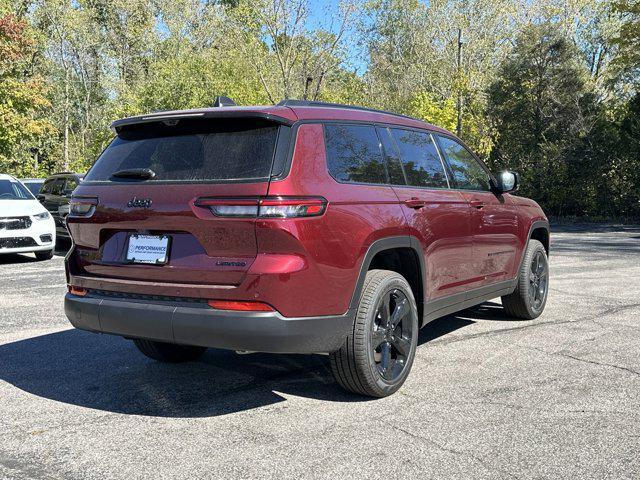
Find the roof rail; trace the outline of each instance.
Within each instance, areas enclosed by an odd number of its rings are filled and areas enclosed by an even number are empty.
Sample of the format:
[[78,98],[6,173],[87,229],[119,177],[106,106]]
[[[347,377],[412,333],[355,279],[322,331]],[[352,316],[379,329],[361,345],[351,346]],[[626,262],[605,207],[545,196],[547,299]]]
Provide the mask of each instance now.
[[285,99],[277,104],[277,106],[294,107],[323,107],[347,109],[391,115],[405,118],[413,120],[422,121],[420,119],[402,114],[382,110],[358,106],[335,103],[318,101],[313,101],[290,99]]
[[76,172],[68,171],[64,171],[60,172],[56,172],[50,175],[74,175],[78,174]]

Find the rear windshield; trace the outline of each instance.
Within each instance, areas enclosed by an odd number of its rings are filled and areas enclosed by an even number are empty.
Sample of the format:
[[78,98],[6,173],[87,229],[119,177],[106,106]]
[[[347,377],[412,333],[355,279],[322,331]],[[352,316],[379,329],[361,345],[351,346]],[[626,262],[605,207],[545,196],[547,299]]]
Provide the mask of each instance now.
[[223,181],[265,179],[270,176],[279,125],[260,120],[217,119],[213,120],[180,120],[175,126],[164,123],[139,124],[125,127],[102,154],[86,176],[84,181],[121,181],[111,175],[115,172],[132,169],[151,169],[156,175],[151,181]]

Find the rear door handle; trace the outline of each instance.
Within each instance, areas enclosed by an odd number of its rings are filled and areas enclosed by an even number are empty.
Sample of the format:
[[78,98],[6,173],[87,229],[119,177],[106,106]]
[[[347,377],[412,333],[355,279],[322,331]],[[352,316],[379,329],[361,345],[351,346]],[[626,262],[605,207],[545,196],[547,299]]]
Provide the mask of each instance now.
[[404,201],[404,203],[407,207],[415,209],[419,209],[425,206],[426,202],[417,198],[412,198]]
[[483,201],[479,200],[471,200],[470,203],[470,205],[474,208],[478,209],[482,209],[483,208],[485,204]]

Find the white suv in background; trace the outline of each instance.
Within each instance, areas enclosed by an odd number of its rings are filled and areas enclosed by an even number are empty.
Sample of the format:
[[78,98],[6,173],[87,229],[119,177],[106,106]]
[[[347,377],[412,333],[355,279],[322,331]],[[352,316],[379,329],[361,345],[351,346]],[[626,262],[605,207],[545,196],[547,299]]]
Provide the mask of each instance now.
[[0,174],[0,254],[11,253],[24,253],[33,252],[39,260],[45,260],[53,258],[56,236],[55,223],[50,214],[21,182],[9,175]]

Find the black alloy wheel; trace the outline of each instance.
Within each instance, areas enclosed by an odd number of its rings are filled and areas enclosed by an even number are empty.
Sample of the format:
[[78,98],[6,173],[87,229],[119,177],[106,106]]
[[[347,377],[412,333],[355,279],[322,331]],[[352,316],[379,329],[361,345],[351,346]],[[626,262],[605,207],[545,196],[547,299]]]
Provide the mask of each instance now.
[[531,306],[535,311],[539,311],[546,298],[548,282],[548,265],[546,257],[543,252],[538,250],[533,256],[531,263],[529,282],[529,295]]
[[385,294],[379,305],[372,326],[371,337],[371,346],[378,373],[385,381],[394,382],[402,375],[411,351],[412,338],[416,333],[413,329],[413,323],[411,318],[412,312],[409,301],[402,291],[395,289]]
[[529,320],[537,318],[544,310],[549,292],[549,263],[546,249],[540,241],[530,238],[520,267],[515,289],[511,294],[502,297],[502,304],[508,316]]
[[359,394],[374,397],[384,397],[392,394],[402,386],[410,372],[417,348],[419,323],[417,305],[410,285],[402,275],[393,271],[373,269],[367,272],[352,330],[340,349],[330,354],[330,361],[333,375],[338,383],[347,390]]

